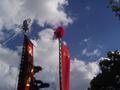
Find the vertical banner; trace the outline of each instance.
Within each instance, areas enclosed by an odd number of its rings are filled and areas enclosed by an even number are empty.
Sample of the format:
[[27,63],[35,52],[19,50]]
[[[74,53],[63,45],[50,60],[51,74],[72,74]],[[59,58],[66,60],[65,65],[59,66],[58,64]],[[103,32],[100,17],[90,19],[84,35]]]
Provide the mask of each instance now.
[[31,90],[32,87],[31,82],[33,82],[34,76],[34,71],[33,58],[33,45],[31,41],[27,38],[27,35],[26,37],[26,55],[27,65],[28,63],[27,68],[27,75],[25,76],[29,76],[25,79],[27,79],[26,83],[26,87],[25,90]]
[[70,55],[69,48],[62,44],[62,90],[70,90]]
[[22,55],[20,69],[19,75],[18,88],[17,90],[31,90],[32,87],[30,86],[32,86],[31,83],[33,81],[34,77],[34,73],[33,58],[33,45],[31,41],[30,41],[26,35],[24,37],[24,42],[23,46]]

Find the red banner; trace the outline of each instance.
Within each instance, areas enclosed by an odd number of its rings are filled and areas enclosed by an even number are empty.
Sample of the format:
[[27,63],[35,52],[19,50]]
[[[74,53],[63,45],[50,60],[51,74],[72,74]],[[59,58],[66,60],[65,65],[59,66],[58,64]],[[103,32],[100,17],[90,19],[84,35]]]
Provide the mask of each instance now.
[[62,90],[70,90],[70,55],[69,48],[62,44]]
[[18,89],[16,90],[31,90],[31,82],[33,81],[34,77],[33,78],[34,74],[33,59],[33,44],[32,43],[26,35],[24,37],[24,42],[23,46],[22,55],[20,67],[20,70],[18,84]]
[[26,75],[27,77],[26,80],[27,78],[25,90],[31,90],[32,86],[31,88],[31,82],[33,81],[34,77],[34,72],[33,59],[33,45],[31,41],[26,37],[26,51],[25,49],[26,53],[26,57],[25,55],[27,62],[26,66],[27,64],[27,75]]

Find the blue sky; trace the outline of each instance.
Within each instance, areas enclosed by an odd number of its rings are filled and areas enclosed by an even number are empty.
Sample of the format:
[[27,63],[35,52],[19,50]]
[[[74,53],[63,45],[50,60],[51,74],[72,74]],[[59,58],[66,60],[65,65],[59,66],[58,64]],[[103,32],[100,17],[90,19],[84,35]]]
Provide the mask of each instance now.
[[[111,9],[112,8],[107,8],[108,2],[107,0],[68,0],[70,1],[70,5],[67,8],[70,13],[70,16],[71,14],[74,19],[75,17],[74,23],[70,25],[66,28],[66,34],[67,34],[64,38],[64,39],[68,44],[71,50],[72,58],[77,57],[80,59],[90,60],[90,58],[83,55],[81,55],[82,50],[85,48],[89,47],[91,50],[91,51],[95,49],[99,49],[101,53],[101,54],[99,57],[95,58],[91,58],[91,60],[96,59],[102,56],[105,56],[107,51],[112,50],[119,50],[120,46],[119,40],[120,34],[120,22],[117,17],[115,17]],[[85,39],[89,39],[87,43],[83,42],[84,40]]]
[[[106,57],[106,53],[111,50],[120,50],[119,36],[120,38],[120,21],[114,14],[111,9],[112,8],[107,8],[109,1],[107,0],[12,0],[12,2],[9,0],[1,0],[0,7],[0,72],[4,72],[0,76],[0,81],[3,81],[3,83],[0,83],[0,90],[7,90],[15,88],[16,81],[17,75],[19,68],[21,53],[21,48],[23,40],[23,34],[18,35],[4,45],[2,43],[10,37],[19,30],[14,27],[16,23],[18,25],[22,24],[23,20],[30,17],[33,21],[32,26],[32,31],[28,34],[32,41],[35,45],[34,50],[35,50],[34,59],[34,63],[42,66],[46,69],[42,72],[37,76],[45,81],[49,81],[51,83],[58,89],[58,52],[58,43],[53,38],[53,31],[59,26],[63,25],[65,29],[65,35],[63,39],[67,44],[70,49],[71,57],[71,81],[72,79],[71,86],[71,90],[85,90],[89,85],[90,80],[100,71],[99,69],[98,62],[101,57]],[[53,88],[49,88],[49,90],[53,90]],[[11,82],[13,83],[9,83],[8,80]]]
[[[63,39],[65,41],[66,41],[70,49],[72,59],[77,58],[83,60],[90,61],[99,59],[100,57],[104,57],[108,51],[113,50],[119,50],[120,46],[119,40],[120,30],[119,31],[120,26],[120,22],[117,17],[116,18],[111,10],[111,8],[107,8],[107,6],[109,2],[104,0],[98,0],[100,1],[92,0],[69,0],[69,4],[65,9],[66,12],[72,17],[73,21],[73,23],[65,27],[65,35]],[[45,28],[43,27],[43,28],[36,24],[38,23],[34,22],[32,26],[33,31],[31,33],[31,38],[37,38],[37,33],[43,29]],[[15,49],[15,47],[13,47],[14,44],[21,45],[19,44],[23,42],[19,42],[18,39],[21,41],[22,39],[22,38],[19,34],[19,37],[17,37],[6,44],[9,47],[13,49]],[[86,47],[90,53],[91,51],[91,53],[96,49],[100,50],[99,51],[100,55],[96,56],[97,55],[85,56],[87,55],[82,55],[82,52]],[[46,28],[51,26],[46,25],[45,27]],[[87,39],[86,43],[84,40],[86,40]],[[39,31],[38,30],[39,28]]]

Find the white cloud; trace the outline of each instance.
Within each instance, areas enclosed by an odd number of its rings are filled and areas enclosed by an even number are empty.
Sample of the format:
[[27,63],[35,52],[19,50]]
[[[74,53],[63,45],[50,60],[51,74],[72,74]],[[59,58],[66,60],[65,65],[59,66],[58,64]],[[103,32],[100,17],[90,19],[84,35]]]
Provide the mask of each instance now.
[[85,38],[83,41],[86,43],[92,38]]
[[[40,65],[44,67],[44,70],[36,76],[39,78],[44,80],[45,81],[50,81],[48,82],[52,83],[52,86],[50,86],[58,89],[54,89],[57,90],[58,90],[59,83],[58,80],[59,80],[58,77],[58,57],[59,59],[58,54],[58,43],[57,41],[52,39],[53,35],[53,30],[49,29],[46,29],[39,33],[39,37],[40,36],[38,40],[37,40],[33,42],[37,43],[37,46],[35,50],[35,55],[36,59],[35,64]],[[82,60],[74,59],[76,60],[71,60],[71,90],[86,90],[89,85],[90,80],[96,75],[99,71],[98,63],[97,62],[93,62],[87,63]],[[50,89],[45,89],[48,90],[54,90],[52,87],[52,89],[48,88]]]
[[17,53],[17,52],[14,51],[7,48],[5,48],[0,45],[0,73],[1,71],[0,76],[0,81],[3,81],[1,82],[0,83],[0,90],[11,90],[15,89],[17,81],[18,70],[19,62],[20,64],[20,59]]
[[19,30],[15,30],[16,26],[16,24],[21,25],[23,21],[24,20],[28,18],[31,18],[33,23],[34,20],[37,21],[38,25],[42,26],[43,28],[45,24],[46,25],[49,25],[53,27],[56,27],[62,25],[69,25],[67,24],[72,23],[72,19],[70,17],[66,12],[64,9],[64,7],[68,5],[68,0],[0,0],[0,41],[3,41],[5,39],[6,35],[10,33],[12,31],[7,32],[7,33],[2,31],[5,27],[7,30],[11,30],[15,32]]
[[[33,40],[31,41],[35,44],[34,51],[34,60],[35,60],[34,64],[37,65],[41,65],[44,69],[40,73],[36,74],[36,76],[38,79],[42,79],[45,82],[50,82],[51,86],[50,88],[44,90],[58,90],[59,85],[58,72],[58,42],[57,40],[53,40],[53,30],[51,29],[45,29],[39,33],[39,37],[37,40]],[[0,81],[5,81],[1,84],[0,82],[0,90],[14,90],[16,81],[17,73],[18,70],[17,69],[19,65],[18,65],[20,62],[20,58],[17,53],[19,53],[18,52],[11,50],[7,48],[5,48],[1,46],[0,51],[1,51],[0,56],[0,72],[2,72],[0,75]],[[99,72],[99,70],[97,62],[93,62],[87,63],[81,60],[75,59],[76,60],[71,60],[71,90],[77,90],[81,89],[82,90],[87,90],[85,89],[89,86],[89,82],[95,75],[95,74]],[[10,82],[12,83],[9,83]]]
[[[7,34],[2,31],[4,27],[5,28],[8,30],[10,30],[14,28],[14,24],[21,24],[25,18],[31,18],[32,20],[36,20],[40,26],[44,26],[46,24],[53,26],[51,27],[56,27],[60,25],[67,25],[72,22],[72,20],[67,14],[64,9],[64,6],[68,5],[68,0],[0,0],[0,41],[4,39],[8,33]],[[45,81],[49,81],[52,82],[53,85],[55,81],[55,86],[57,85],[56,82],[56,78],[58,77],[58,73],[56,73],[58,70],[58,56],[57,51],[58,53],[58,48],[56,48],[58,43],[56,40],[52,40],[52,36],[53,30],[49,30],[51,29],[40,32],[39,35],[40,36],[39,40],[32,40],[36,43],[35,46],[35,47],[39,49],[35,49],[35,64],[38,64],[43,66],[44,67],[45,67],[44,71],[40,74],[42,79],[42,76]],[[18,54],[19,54],[21,47],[18,47],[18,51],[14,51],[6,47],[3,47],[1,44],[0,46],[0,72],[2,72],[0,75],[0,81],[4,81],[1,83],[0,84],[0,90],[14,90],[15,88],[16,81],[18,69],[20,62],[20,58]],[[38,44],[38,48],[37,46]]]
[[7,48],[0,46],[0,61],[6,62],[5,63],[10,65],[11,66],[17,67],[19,64],[20,57],[18,55],[17,51],[14,51],[8,48]]
[[71,22],[72,22],[71,18],[67,15],[64,9],[64,6],[68,5],[68,0],[0,0],[1,4],[0,2],[0,29],[4,26],[5,27],[8,29],[13,28],[13,25],[16,24],[21,24],[24,19],[29,18],[34,19],[38,21],[39,25],[44,26],[44,24],[48,24],[53,26],[57,26],[61,24],[66,25]]
[[0,32],[0,41],[4,39],[4,33],[2,32]]
[[[53,40],[53,30],[51,29],[46,29],[39,33],[39,39],[35,41],[34,39],[34,43],[38,44],[37,45],[37,47],[35,47],[35,65],[40,65],[45,69],[36,76],[41,79],[42,79],[42,80],[47,82],[47,81],[51,83],[54,83],[54,87],[53,85],[51,88],[53,87],[57,88],[58,86],[58,58],[59,60],[58,53],[58,42],[57,40]],[[47,90],[54,90],[52,89],[48,88],[50,89]]]
[[81,60],[76,59],[73,61],[71,61],[71,90],[87,90],[87,89],[89,86],[90,80],[99,72],[99,68],[97,62],[95,62],[85,63],[85,62]]
[[[31,20],[37,20],[37,21],[40,26],[44,26],[46,24],[50,25],[54,27],[61,25],[67,25],[72,22],[71,18],[67,15],[64,9],[64,5],[68,5],[68,0],[0,0],[0,25],[0,40],[4,39],[4,35],[5,35],[1,30],[4,27],[8,29],[10,29],[14,27],[14,24],[21,24],[23,20],[29,17],[33,19]],[[53,87],[57,89],[58,89],[58,44],[57,40],[53,40],[53,30],[49,29],[47,29],[39,33],[39,38],[36,40],[31,40],[34,42],[35,46],[35,65],[40,65],[44,68],[42,72],[40,72],[37,76],[37,78],[47,82],[47,81],[51,83],[53,85],[47,90],[53,90]],[[18,55],[19,52],[0,46],[0,72],[2,72],[0,75],[0,81],[4,81],[1,83],[0,84],[0,90],[14,90],[16,82],[18,67],[20,63],[20,58]],[[88,63],[87,65],[84,61],[78,60],[73,60],[75,61],[71,61],[71,90],[77,90],[81,89],[82,90],[86,90],[86,86],[87,88],[89,84],[89,82],[93,77],[99,70],[96,62]],[[94,51],[94,53],[97,53],[97,51]]]
[[0,86],[0,90],[14,90],[15,89],[17,85],[17,81],[18,69],[15,67],[11,67],[7,64],[1,61],[0,62],[0,73],[1,71],[0,78],[0,82],[1,80]]
[[88,56],[86,57],[95,56],[100,56],[101,55],[101,51],[100,53],[99,49],[94,49],[93,51],[89,51],[87,48],[83,49],[82,54],[83,55]]
[[90,40],[91,42],[91,37],[90,37],[83,39],[80,43],[80,45],[87,45],[88,48],[89,44]]
[[[48,24],[54,27],[58,26],[62,24],[67,25],[72,22],[71,18],[67,15],[64,9],[64,5],[68,5],[68,0],[0,0],[0,40],[4,39],[4,34],[1,30],[4,27],[8,29],[14,28],[14,24],[21,24],[23,20],[29,17],[36,20],[40,26],[45,26],[43,25]],[[39,79],[41,79],[46,82],[50,82],[52,84],[50,88],[46,90],[53,90],[53,88],[58,90],[59,83],[58,82],[58,44],[57,40],[53,40],[53,30],[51,29],[46,29],[39,33],[39,38],[36,40],[32,40],[35,45],[35,49],[34,54],[35,65],[40,65],[44,68],[42,72],[39,73],[36,77]],[[2,83],[0,83],[0,90],[13,90],[15,89],[18,72],[18,68],[20,63],[20,58],[18,54],[20,50],[18,52],[12,50],[8,48],[2,47],[0,44],[0,72],[2,72],[0,75],[0,81],[2,81]],[[86,63],[84,61],[75,59],[76,60],[71,61],[71,90],[80,90],[78,89],[85,90],[89,86],[89,82],[98,71],[99,71],[98,66],[96,62]],[[19,50],[22,47],[18,47]],[[94,51],[95,54],[98,51]]]

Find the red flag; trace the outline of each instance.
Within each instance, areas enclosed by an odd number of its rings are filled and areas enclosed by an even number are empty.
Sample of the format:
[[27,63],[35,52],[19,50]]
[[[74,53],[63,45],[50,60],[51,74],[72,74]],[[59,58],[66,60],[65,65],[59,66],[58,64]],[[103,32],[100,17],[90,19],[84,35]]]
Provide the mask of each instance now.
[[68,48],[64,45],[62,43],[62,90],[70,90],[70,55],[69,48]]

